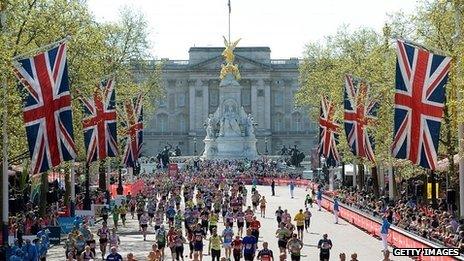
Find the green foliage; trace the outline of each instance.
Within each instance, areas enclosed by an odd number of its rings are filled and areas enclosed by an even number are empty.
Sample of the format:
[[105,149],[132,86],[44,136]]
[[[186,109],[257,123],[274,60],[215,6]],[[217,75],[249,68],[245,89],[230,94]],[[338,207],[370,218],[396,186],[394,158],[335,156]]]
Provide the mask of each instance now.
[[[68,68],[71,87],[74,131],[75,140],[78,148],[78,160],[85,160],[85,150],[83,145],[82,116],[82,106],[79,100],[77,90],[84,95],[91,96],[95,86],[104,78],[114,74],[116,80],[117,102],[134,97],[138,93],[145,93],[144,107],[145,111],[152,112],[154,108],[153,101],[162,95],[162,89],[160,83],[160,68],[152,66],[147,72],[149,79],[140,79],[139,75],[134,75],[134,66],[141,61],[150,59],[148,35],[148,23],[140,12],[126,8],[121,11],[119,22],[98,23],[89,10],[85,0],[9,0],[7,6],[7,33],[1,35],[0,42],[3,48],[0,52],[0,76],[8,82],[7,98],[0,91],[0,99],[7,103],[8,111],[9,157],[17,155],[27,150],[27,146],[22,115],[22,97],[11,69],[11,62],[13,57],[19,54],[25,54],[32,55],[37,48],[68,36],[70,37],[68,44]],[[119,122],[124,118],[119,117]]]
[[[327,95],[337,106],[336,120],[343,121],[343,78],[345,74],[352,74],[366,80],[371,86],[370,90],[380,103],[377,122],[368,129],[373,135],[376,141],[376,147],[375,151],[377,164],[392,164],[400,169],[400,174],[404,177],[410,177],[422,173],[423,169],[412,165],[409,161],[399,160],[392,158],[390,149],[393,137],[393,110],[395,61],[396,59],[394,39],[398,37],[418,42],[430,47],[437,52],[453,56],[455,62],[462,55],[464,48],[462,38],[454,38],[456,25],[455,20],[456,11],[461,15],[464,8],[464,1],[430,1],[422,0],[414,14],[405,14],[401,12],[391,15],[382,35],[370,29],[362,27],[352,31],[346,26],[342,27],[335,35],[327,36],[322,42],[314,42],[307,44],[304,59],[300,69],[300,78],[301,88],[296,98],[297,103],[308,106],[312,108],[311,115],[314,119],[318,118],[320,99],[321,95]],[[447,97],[445,112],[445,118],[442,124],[439,152],[439,159],[446,157],[451,159],[457,150],[457,124],[462,122],[464,118],[457,108],[463,108],[464,104],[459,97],[463,97],[464,91],[461,73],[454,62],[451,70],[449,82],[446,87]],[[356,159],[349,150],[344,132],[340,139],[339,150],[343,156],[345,162],[358,162],[373,164],[361,159]],[[464,26],[462,20],[459,26]],[[451,167],[452,174],[455,168]]]

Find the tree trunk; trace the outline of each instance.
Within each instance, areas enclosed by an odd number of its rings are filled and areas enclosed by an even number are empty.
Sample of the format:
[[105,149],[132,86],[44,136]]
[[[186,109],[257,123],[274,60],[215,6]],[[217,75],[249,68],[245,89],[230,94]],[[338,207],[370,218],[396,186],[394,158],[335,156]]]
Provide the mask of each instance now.
[[377,167],[375,166],[371,168],[372,186],[375,197],[378,198],[379,196],[379,189],[378,178]]
[[39,216],[42,217],[44,217],[46,212],[47,204],[48,183],[48,172],[46,172],[41,174],[40,194],[39,212]]
[[364,180],[364,174],[365,170],[364,169],[364,165],[362,164],[358,164],[358,173],[357,177],[358,181],[357,184],[359,184],[358,187],[359,185],[359,189],[361,192],[364,188],[365,183]]
[[106,170],[105,166],[106,160],[102,159],[104,160],[100,160],[99,165],[99,189],[103,191],[106,191],[107,187],[106,186]]
[[70,176],[70,175],[69,171],[66,171],[65,174],[65,188],[64,201],[64,205],[67,207],[71,206],[70,205],[71,185]]
[[341,187],[344,187],[345,185],[345,164],[343,161],[341,164]]

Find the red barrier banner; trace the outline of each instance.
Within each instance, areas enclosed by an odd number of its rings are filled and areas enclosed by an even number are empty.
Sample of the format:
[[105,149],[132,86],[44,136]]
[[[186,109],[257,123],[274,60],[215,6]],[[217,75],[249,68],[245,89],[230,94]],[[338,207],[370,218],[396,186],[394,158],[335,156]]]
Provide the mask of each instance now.
[[[123,195],[127,195],[130,191],[131,195],[135,195],[144,189],[144,181],[142,180],[137,180],[137,181],[131,184],[124,184],[123,187]],[[110,192],[113,197],[117,195],[117,189],[118,185],[111,185],[110,188]]]
[[177,163],[170,163],[168,166],[168,173],[171,175],[175,175],[177,174],[179,170],[178,165]]

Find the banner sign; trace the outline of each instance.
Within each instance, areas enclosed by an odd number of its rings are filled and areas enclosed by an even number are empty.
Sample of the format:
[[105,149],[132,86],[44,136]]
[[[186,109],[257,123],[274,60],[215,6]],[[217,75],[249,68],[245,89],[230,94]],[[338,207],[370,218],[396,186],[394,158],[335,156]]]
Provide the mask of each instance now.
[[77,217],[60,217],[58,218],[58,222],[61,228],[61,233],[64,234],[68,234],[72,230],[75,225],[75,221],[77,221],[77,223],[79,223],[81,222],[81,218],[76,216]]
[[75,216],[79,217],[83,220],[84,220],[88,221],[90,225],[93,225],[95,222],[95,215],[94,204],[92,204],[91,209],[92,210],[76,210],[75,212]]
[[61,227],[57,226],[58,227],[48,227],[46,228],[50,231],[49,238],[50,244],[58,245],[60,244],[61,234]]

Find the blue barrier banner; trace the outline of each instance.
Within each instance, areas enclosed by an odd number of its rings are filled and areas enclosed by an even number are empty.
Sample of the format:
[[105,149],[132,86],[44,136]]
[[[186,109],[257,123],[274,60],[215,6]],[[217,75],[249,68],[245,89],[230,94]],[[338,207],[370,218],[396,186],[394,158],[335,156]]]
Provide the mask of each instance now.
[[63,234],[67,234],[72,231],[73,227],[76,225],[76,221],[78,225],[81,221],[81,218],[79,217],[59,217],[58,220],[58,222],[61,228],[61,233]]
[[62,227],[48,227],[46,228],[50,231],[49,238],[50,244],[58,245],[60,244],[61,228]]

